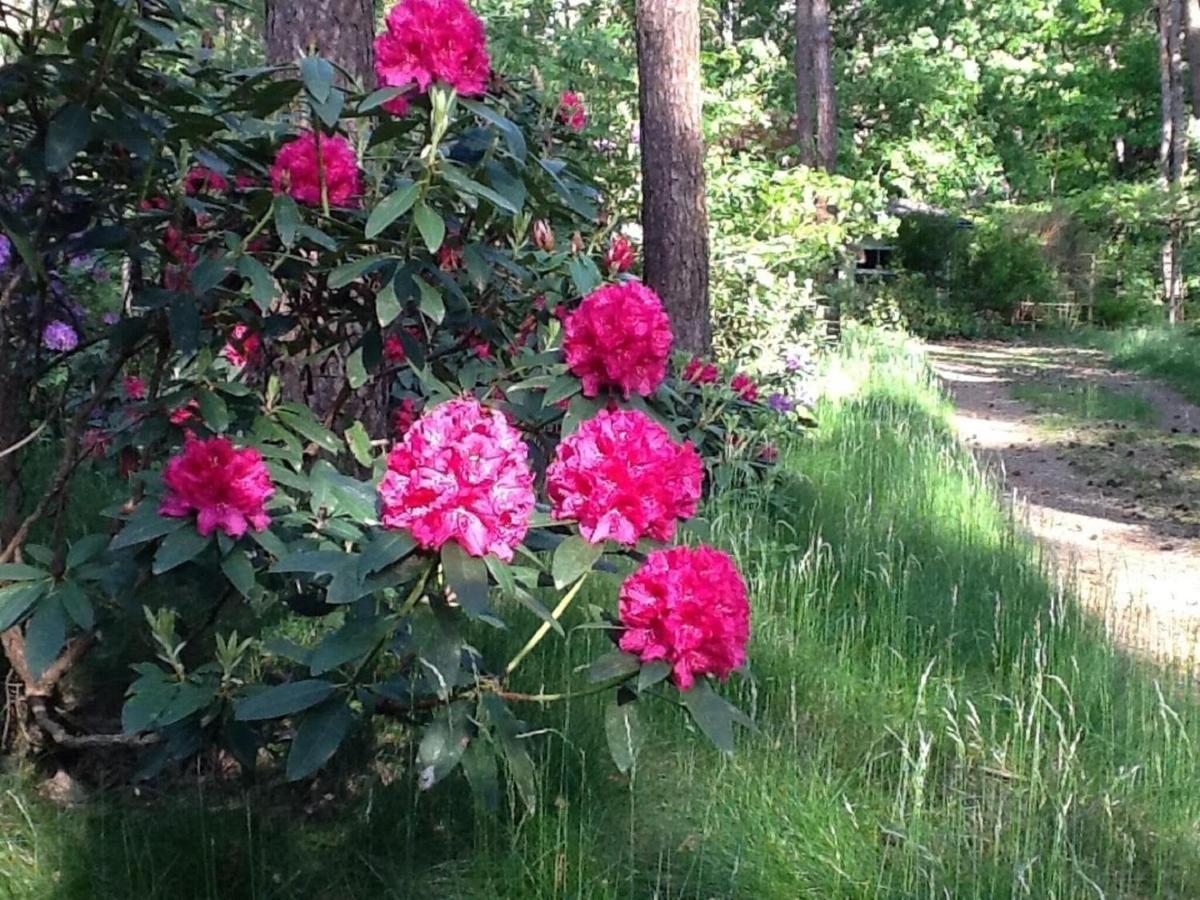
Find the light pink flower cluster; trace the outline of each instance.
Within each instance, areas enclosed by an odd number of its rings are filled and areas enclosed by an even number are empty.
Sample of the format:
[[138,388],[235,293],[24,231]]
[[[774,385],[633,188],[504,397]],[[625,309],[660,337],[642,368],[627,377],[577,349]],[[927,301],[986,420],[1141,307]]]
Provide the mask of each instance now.
[[562,93],[559,104],[558,116],[560,121],[573,131],[580,132],[584,130],[588,120],[586,108],[581,95],[573,91],[567,91]]
[[650,553],[644,565],[624,582],[619,594],[619,616],[626,629],[619,642],[621,650],[639,656],[644,663],[663,660],[671,665],[675,684],[682,690],[691,690],[697,677],[712,675],[723,680],[746,662],[746,648],[750,634],[750,611],[746,585],[734,561],[725,553],[708,546],[690,547],[679,546]]
[[636,252],[631,241],[624,235],[618,234],[613,236],[604,258],[606,268],[613,273],[622,273],[630,271],[636,263]]
[[703,476],[702,461],[690,442],[675,443],[666,429],[641,411],[627,410],[604,411],[587,421],[558,445],[555,459],[547,471],[548,490],[556,519],[577,519],[583,536],[594,544],[610,539],[631,547],[644,537],[665,541],[673,539],[677,520],[694,516],[700,499]]
[[363,193],[363,185],[355,151],[345,136],[321,134],[315,131],[309,131],[281,147],[271,168],[272,190],[277,194],[287,193],[303,204],[318,206],[322,204],[322,174],[329,203],[334,206],[347,207],[355,206]]
[[380,485],[383,525],[396,529],[408,529],[423,548],[440,549],[448,540],[456,540],[470,555],[480,557],[490,553],[507,562],[528,531],[534,506],[533,475],[528,462],[528,449],[517,431],[499,411],[486,408],[471,397],[447,402],[425,412],[388,456],[388,470]]
[[564,353],[571,371],[581,379],[585,396],[594,397],[605,387],[619,388],[627,399],[633,392],[646,396],[653,394],[664,379],[673,340],[670,321],[657,294],[640,282],[631,281],[600,288],[585,298],[581,304],[565,321]]
[[463,96],[478,96],[485,92],[491,69],[484,24],[464,0],[403,0],[388,13],[385,31],[375,40],[375,69],[379,85],[412,89],[409,93],[396,97],[383,107],[396,115],[403,115],[408,111],[409,97],[426,93],[433,84],[440,82],[453,86]]
[[260,453],[252,448],[236,448],[227,437],[216,437],[206,440],[189,439],[180,454],[168,461],[163,478],[167,490],[160,507],[160,514],[169,517],[186,517],[197,512],[197,527],[201,535],[208,535],[219,529],[234,538],[242,537],[248,529],[261,532],[269,526],[270,518],[264,507],[275,491],[267,467]]

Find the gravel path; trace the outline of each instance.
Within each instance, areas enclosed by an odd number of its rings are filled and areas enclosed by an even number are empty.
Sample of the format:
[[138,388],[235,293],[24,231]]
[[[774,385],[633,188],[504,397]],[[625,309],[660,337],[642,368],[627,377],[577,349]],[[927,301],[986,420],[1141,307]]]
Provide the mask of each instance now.
[[[1200,664],[1200,409],[1160,383],[1107,368],[1104,356],[1094,351],[1061,347],[975,342],[930,345],[929,352],[935,368],[946,383],[956,403],[955,425],[964,441],[999,469],[1033,532],[1053,553],[1064,570],[1074,572],[1083,603],[1103,617],[1114,636],[1124,646],[1193,668]],[[1094,421],[1053,414],[1013,398],[1014,386],[1031,382],[1056,390],[1091,385],[1112,395],[1127,394],[1143,398],[1153,406],[1149,422]]]

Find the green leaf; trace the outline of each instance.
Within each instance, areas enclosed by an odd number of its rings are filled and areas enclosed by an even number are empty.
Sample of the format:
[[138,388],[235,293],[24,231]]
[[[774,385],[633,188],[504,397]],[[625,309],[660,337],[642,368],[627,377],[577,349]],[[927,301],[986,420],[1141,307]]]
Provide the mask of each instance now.
[[519,126],[490,107],[477,101],[459,98],[459,103],[466,108],[497,128],[500,132],[510,153],[518,162],[523,163],[527,157],[527,147],[524,135]]
[[67,615],[59,598],[52,594],[39,603],[26,629],[25,640],[26,661],[35,680],[40,678],[56,659],[66,640],[68,623]]
[[81,586],[74,581],[64,581],[57,586],[55,594],[62,603],[64,609],[71,619],[84,631],[92,629],[95,623],[95,611],[91,601]]
[[237,721],[248,721],[279,718],[306,710],[326,700],[335,691],[335,685],[327,681],[316,679],[308,679],[274,686],[244,699],[237,703],[234,716]]
[[392,624],[388,619],[380,617],[371,619],[351,619],[336,631],[328,635],[313,651],[309,659],[310,673],[315,676],[331,671],[353,660],[364,658],[391,635]]
[[363,423],[359,420],[355,420],[353,424],[345,431],[344,437],[349,448],[356,461],[364,467],[370,467],[372,462],[370,437]]
[[89,143],[93,130],[93,124],[90,112],[83,106],[76,104],[68,104],[59,111],[50,122],[47,129],[45,141],[45,166],[49,172],[62,172]]
[[589,667],[588,674],[591,682],[596,683],[612,680],[622,676],[631,675],[638,671],[641,665],[639,658],[619,650],[613,650],[596,659]]
[[385,87],[372,92],[358,104],[358,113],[365,113],[380,107],[405,93],[409,89],[402,87]]
[[224,400],[214,391],[206,390],[200,392],[197,397],[202,419],[213,432],[222,433],[228,428],[230,420],[228,409]]
[[[191,283],[193,290],[198,296],[202,296],[221,283],[233,268],[232,264],[228,256],[224,254],[213,256],[207,256],[203,259],[191,270]],[[185,299],[195,307],[194,298],[188,297]]]
[[696,681],[690,690],[681,692],[681,697],[699,728],[723,753],[732,754],[735,749],[733,730],[734,721],[752,728],[750,720],[742,713],[717,694],[705,678]]
[[363,350],[361,346],[352,351],[347,359],[346,366],[347,381],[352,390],[357,390],[367,383],[369,376],[363,361]]
[[470,618],[483,620],[503,628],[503,623],[492,614],[488,605],[489,588],[487,567],[484,559],[471,556],[456,542],[452,540],[443,545],[441,553],[442,565],[447,582],[457,597],[459,603]]
[[262,313],[267,313],[270,309],[276,295],[276,288],[274,280],[269,270],[254,257],[244,254],[238,258],[237,271],[251,283],[251,297]]
[[166,25],[149,19],[138,17],[133,24],[138,28],[154,38],[165,47],[173,47],[177,41],[176,31]]
[[122,709],[122,729],[128,735],[148,730],[154,725],[160,715],[177,695],[177,683],[164,681],[161,673],[157,673],[158,679],[139,679]]
[[604,545],[591,543],[579,535],[574,535],[562,541],[555,550],[552,561],[551,572],[556,588],[561,589],[574,582],[581,576],[590,571],[603,552]]
[[117,550],[138,545],[175,532],[192,523],[185,518],[171,518],[159,515],[151,501],[143,501],[134,517],[130,519],[113,539],[109,546],[109,550]]
[[415,207],[414,220],[418,230],[422,237],[429,252],[434,253],[440,248],[444,240],[446,231],[445,223],[439,214],[422,201]]
[[294,245],[298,229],[301,223],[301,216],[298,206],[290,196],[285,194],[276,194],[273,202],[275,227],[282,243],[289,248]]
[[306,89],[312,98],[319,103],[325,102],[330,94],[335,74],[334,68],[330,62],[320,57],[314,56],[304,57],[300,64],[300,74]]
[[[78,567],[90,561],[100,554],[109,543],[109,537],[104,534],[90,534],[82,537],[72,542],[65,559],[65,564],[68,571]],[[0,576],[1,581],[4,576]]]
[[403,311],[403,307],[396,294],[394,278],[388,280],[376,295],[375,304],[376,316],[381,327],[386,327],[398,318]]
[[530,814],[536,812],[538,799],[535,767],[524,742],[518,736],[522,731],[521,725],[501,698],[490,692],[482,698],[480,705],[504,757],[508,774]]
[[336,435],[317,420],[310,408],[294,403],[285,403],[277,407],[277,415],[281,422],[306,439],[332,453],[340,453],[343,447],[341,440]]
[[595,290],[602,283],[603,278],[595,264],[590,258],[582,255],[574,255],[567,266],[575,288],[579,295],[585,296]]
[[409,183],[383,199],[370,213],[365,229],[366,238],[371,239],[380,234],[398,218],[412,208],[421,193],[421,185],[414,183]]
[[175,350],[190,352],[198,349],[201,324],[200,315],[194,298],[182,294],[172,300],[168,308],[168,324],[169,332]]
[[417,763],[419,772],[418,785],[420,790],[428,790],[453,771],[460,761],[470,741],[471,727],[468,704],[460,702],[446,707],[437,717],[426,726],[418,748]]
[[637,690],[640,693],[666,679],[673,672],[670,664],[664,661],[659,660],[644,664],[639,672]]
[[313,709],[306,714],[300,724],[289,752],[287,763],[287,777],[289,781],[296,781],[311,775],[330,759],[348,734],[354,720],[354,715],[344,703],[335,699]]
[[176,684],[174,694],[156,717],[154,724],[156,728],[162,729],[183,720],[195,712],[207,706],[213,700],[214,692],[212,688],[186,682]]
[[416,541],[405,531],[386,531],[377,535],[364,549],[358,565],[358,575],[362,578],[393,565],[413,552],[416,547]]
[[420,276],[412,276],[420,291],[420,311],[437,324],[441,324],[444,320],[445,312],[444,302],[440,291]]
[[569,373],[558,376],[547,388],[542,402],[544,407],[548,408],[556,405],[563,400],[574,396],[580,392],[582,386],[580,380],[575,376]]
[[485,809],[495,811],[499,809],[500,797],[499,773],[495,754],[488,742],[477,737],[470,742],[461,759],[461,765],[473,793]]
[[507,198],[498,192],[470,178],[460,170],[448,164],[441,171],[446,181],[461,192],[481,197],[489,201],[498,208],[514,215],[519,212],[520,208]]
[[344,92],[337,87],[332,87],[326,100],[319,102],[313,99],[311,106],[321,120],[327,127],[332,128],[338,123],[344,108],[345,100]]
[[614,699],[607,705],[605,713],[605,731],[608,745],[615,764],[621,773],[627,773],[633,769],[644,738],[637,714],[636,705],[631,702],[623,704]]
[[331,574],[346,565],[348,559],[354,559],[357,565],[358,557],[340,551],[316,550],[314,551],[299,551],[280,558],[272,567],[270,571],[278,574],[301,573],[318,575]]
[[201,535],[194,527],[180,529],[169,534],[159,547],[155,555],[152,567],[153,574],[158,575],[171,570],[193,559],[201,553],[210,543],[210,536]]
[[6,581],[10,582],[39,580],[50,577],[50,573],[43,569],[26,564],[16,563],[0,564],[0,581]]
[[250,598],[256,583],[254,568],[247,553],[236,549],[221,560],[221,569],[230,583],[243,597]]
[[351,283],[389,262],[391,257],[383,255],[376,255],[351,261],[339,266],[330,273],[328,280],[328,286],[332,289],[338,289]]

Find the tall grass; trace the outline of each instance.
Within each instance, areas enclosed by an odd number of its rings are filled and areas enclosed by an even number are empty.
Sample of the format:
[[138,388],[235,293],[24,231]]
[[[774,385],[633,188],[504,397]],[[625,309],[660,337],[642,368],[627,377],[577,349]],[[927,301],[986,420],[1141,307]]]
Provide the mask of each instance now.
[[[648,739],[631,778],[618,777],[606,757],[599,700],[531,714],[542,764],[542,809],[521,821],[479,813],[457,780],[417,795],[408,777],[360,779],[350,794],[257,787],[240,794],[195,782],[186,798],[96,799],[82,809],[58,811],[31,795],[28,779],[12,776],[0,789],[0,897],[161,897],[780,898],[1200,897],[1200,777],[1194,747],[1200,738],[1196,701],[1183,681],[1122,654],[1080,613],[998,501],[994,486],[947,429],[947,404],[917,350],[900,340],[852,330],[828,374],[833,397],[820,408],[821,430],[788,448],[774,483],[725,495],[707,510],[716,539],[737,552],[756,598],[751,676],[728,689],[758,722],[731,759],[708,747],[673,706],[647,708]],[[525,678],[558,682],[596,652],[594,632],[580,631]],[[386,738],[361,752],[381,765],[404,759],[405,747]]]
[[1160,326],[1122,329],[1117,331],[1084,331],[1073,334],[1070,340],[1105,351],[1117,366],[1158,378],[1172,385],[1192,401],[1200,404],[1200,330],[1182,326],[1174,327]]

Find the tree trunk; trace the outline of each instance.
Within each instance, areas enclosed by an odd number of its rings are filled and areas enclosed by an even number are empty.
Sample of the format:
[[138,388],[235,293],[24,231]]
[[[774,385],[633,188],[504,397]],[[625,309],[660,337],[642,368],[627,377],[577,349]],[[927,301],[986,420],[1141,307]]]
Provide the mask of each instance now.
[[1192,116],[1200,119],[1200,0],[1185,0],[1186,46],[1192,93]]
[[298,59],[315,51],[346,71],[366,89],[374,86],[373,49],[375,13],[374,0],[266,0],[266,36],[268,60],[272,64],[294,63]]
[[813,60],[813,71],[816,94],[817,159],[820,167],[832,174],[837,168],[837,115],[832,53],[833,42],[829,10],[829,0],[812,0],[812,18],[815,41]]
[[645,275],[647,284],[661,296],[672,319],[678,348],[702,355],[711,348],[708,287],[709,278],[708,241],[704,170],[704,146],[701,117],[699,0],[638,0],[636,13],[639,80],[639,97]]
[[795,11],[795,32],[796,42],[795,59],[797,140],[801,163],[810,167],[817,166],[816,143],[816,131],[814,113],[816,94],[814,76],[814,61],[816,49],[816,35],[813,27],[812,0],[796,0]]
[[1182,321],[1185,297],[1181,265],[1181,247],[1182,227],[1175,207],[1177,200],[1176,193],[1186,169],[1187,141],[1187,117],[1183,76],[1182,32],[1182,0],[1159,0],[1158,9],[1161,103],[1160,182],[1168,194],[1167,202],[1171,208],[1168,218],[1168,232],[1162,252],[1163,295],[1170,323]]

